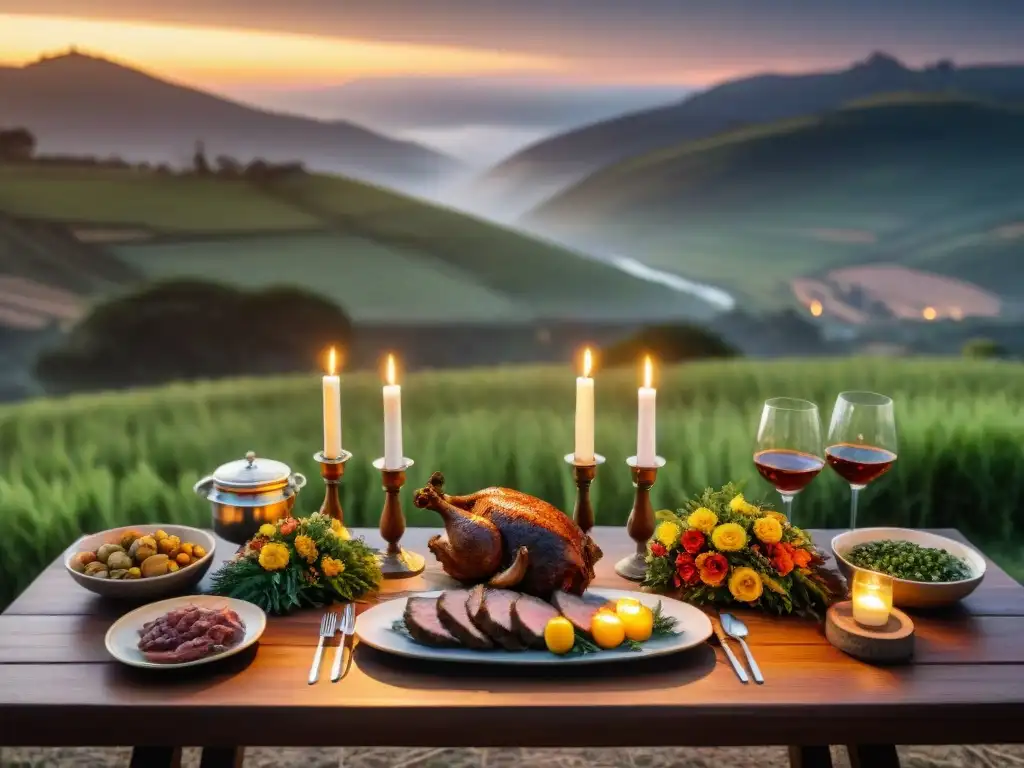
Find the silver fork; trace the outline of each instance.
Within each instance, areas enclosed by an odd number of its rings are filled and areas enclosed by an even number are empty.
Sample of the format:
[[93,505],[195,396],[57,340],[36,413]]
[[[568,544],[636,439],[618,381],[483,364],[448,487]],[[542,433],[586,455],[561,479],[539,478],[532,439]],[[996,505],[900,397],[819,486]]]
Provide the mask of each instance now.
[[748,630],[745,624],[738,618],[728,613],[722,613],[721,617],[723,628],[726,634],[739,642],[744,652],[752,674],[754,681],[759,684],[764,683],[764,679],[762,674],[745,639],[748,634]]
[[339,628],[342,634],[342,639],[336,650],[331,671],[331,682],[338,682],[342,676],[342,663],[345,656],[351,657],[352,651],[348,646],[349,638],[355,633],[355,603],[348,603],[342,616]]
[[317,682],[323,653],[324,645],[326,639],[332,637],[335,633],[337,626],[338,617],[336,613],[328,612],[323,617],[320,627],[320,633],[319,640],[310,671],[308,682],[311,685]]

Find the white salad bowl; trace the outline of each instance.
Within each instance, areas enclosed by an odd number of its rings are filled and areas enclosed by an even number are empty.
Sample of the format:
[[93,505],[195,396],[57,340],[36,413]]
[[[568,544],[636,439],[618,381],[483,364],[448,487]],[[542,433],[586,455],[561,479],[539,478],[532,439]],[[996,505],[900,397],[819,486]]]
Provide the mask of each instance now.
[[987,569],[985,559],[974,549],[964,544],[940,535],[913,529],[886,527],[876,527],[851,530],[836,536],[832,539],[831,548],[839,568],[845,577],[850,580],[854,571],[867,570],[854,565],[845,557],[856,545],[885,540],[906,541],[924,547],[942,549],[966,562],[972,575],[964,580],[945,582],[924,582],[893,578],[893,601],[895,606],[910,608],[933,608],[951,605],[971,594],[981,582]]

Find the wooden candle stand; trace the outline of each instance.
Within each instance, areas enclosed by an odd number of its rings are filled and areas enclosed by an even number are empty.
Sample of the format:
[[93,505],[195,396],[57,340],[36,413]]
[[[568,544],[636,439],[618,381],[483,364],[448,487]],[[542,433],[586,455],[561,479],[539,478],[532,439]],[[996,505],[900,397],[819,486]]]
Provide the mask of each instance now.
[[902,611],[893,607],[887,624],[879,627],[867,627],[859,624],[853,619],[852,602],[844,601],[832,605],[827,612],[825,629],[826,637],[831,644],[849,655],[867,662],[882,664],[903,662],[912,658],[914,646],[914,626],[912,620]]
[[403,466],[395,469],[385,469],[383,456],[373,462],[374,467],[380,471],[382,476],[382,486],[385,492],[385,500],[380,522],[380,534],[387,543],[387,549],[379,556],[382,575],[388,579],[408,578],[421,574],[425,568],[425,558],[420,554],[408,551],[401,547],[399,542],[404,534],[406,526],[400,498],[400,492],[406,481],[406,470],[415,464],[411,459],[403,458]]
[[320,464],[321,475],[325,484],[325,496],[319,511],[339,521],[344,525],[343,511],[340,499],[340,485],[344,474],[346,462],[352,458],[352,453],[343,450],[338,458],[329,458],[321,451],[314,455],[314,459]]
[[658,470],[666,464],[666,460],[660,456],[655,458],[655,467],[642,467],[638,465],[636,455],[627,459],[627,464],[631,469],[633,484],[636,490],[633,506],[627,522],[627,532],[636,544],[636,552],[618,562],[615,567],[616,572],[622,577],[631,581],[641,582],[645,578],[647,545],[655,530],[655,521],[654,512],[650,499],[650,490],[654,486]]
[[574,507],[573,518],[584,533],[589,533],[594,525],[594,515],[590,497],[590,486],[596,477],[597,467],[605,462],[605,457],[595,453],[594,463],[576,463],[575,454],[567,454],[564,458],[565,462],[573,467],[573,474],[577,489]]

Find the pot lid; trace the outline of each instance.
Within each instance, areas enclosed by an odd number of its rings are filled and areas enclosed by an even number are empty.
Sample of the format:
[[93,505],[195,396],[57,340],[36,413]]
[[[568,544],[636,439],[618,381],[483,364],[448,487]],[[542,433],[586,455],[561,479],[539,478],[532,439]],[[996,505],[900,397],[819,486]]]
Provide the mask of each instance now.
[[222,488],[245,491],[269,490],[287,483],[291,474],[291,468],[282,462],[263,458],[258,459],[253,451],[249,451],[244,459],[229,462],[219,467],[213,474],[214,482]]

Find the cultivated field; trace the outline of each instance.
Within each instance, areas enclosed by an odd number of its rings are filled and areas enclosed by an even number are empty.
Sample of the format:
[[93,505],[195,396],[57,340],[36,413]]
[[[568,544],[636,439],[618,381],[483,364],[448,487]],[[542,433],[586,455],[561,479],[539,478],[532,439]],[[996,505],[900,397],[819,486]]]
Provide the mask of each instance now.
[[[898,465],[862,498],[862,523],[958,527],[982,542],[996,542],[1007,565],[1016,569],[1024,534],[1024,451],[1024,367],[1014,364],[935,360],[847,360],[707,363],[673,368],[659,376],[659,451],[670,460],[652,495],[657,506],[674,507],[689,493],[730,480],[745,480],[752,498],[770,494],[751,464],[752,443],[763,399],[784,394],[815,399],[826,423],[836,394],[843,389],[867,388],[892,394],[897,400],[900,444]],[[312,479],[298,501],[302,513],[315,509],[323,496],[312,455],[321,445],[319,380],[313,376],[174,386],[157,390],[32,402],[0,410],[0,447],[6,463],[0,482],[0,604],[4,603],[81,532],[135,522],[178,520],[203,525],[210,515],[204,502],[192,496],[191,485],[201,476],[248,450],[285,461]],[[404,494],[411,525],[437,524],[432,513],[412,509],[408,496],[436,470],[444,471],[454,492],[496,484],[518,487],[568,509],[574,487],[561,457],[572,449],[573,370],[565,368],[509,368],[414,375],[403,383],[406,453],[417,461]],[[635,375],[622,370],[598,373],[597,449],[609,458],[593,489],[598,521],[609,524],[624,522],[633,493],[624,461],[635,446]],[[382,453],[379,380],[368,374],[343,379],[344,445],[356,454],[345,475],[344,502],[350,524],[376,524],[382,502],[379,477],[369,463]],[[847,518],[848,490],[827,470],[795,503],[799,524],[841,526]]]

